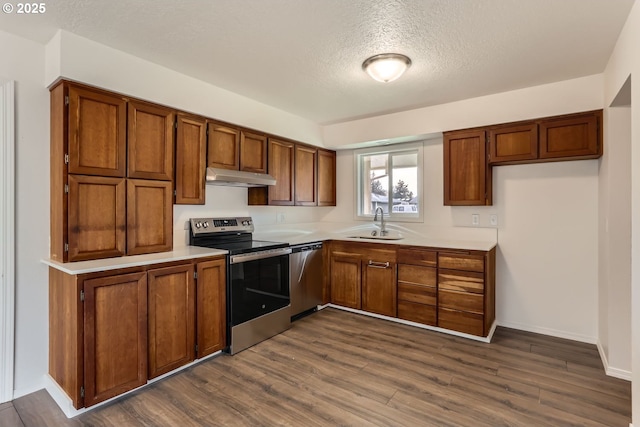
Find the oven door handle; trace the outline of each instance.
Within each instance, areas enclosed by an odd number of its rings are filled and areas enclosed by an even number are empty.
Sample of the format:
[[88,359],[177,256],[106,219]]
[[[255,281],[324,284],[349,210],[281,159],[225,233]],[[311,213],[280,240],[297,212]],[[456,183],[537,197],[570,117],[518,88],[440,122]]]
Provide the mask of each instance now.
[[245,254],[234,255],[230,257],[230,264],[236,264],[251,261],[274,257],[291,254],[292,252],[291,248],[283,248],[279,249],[276,249]]

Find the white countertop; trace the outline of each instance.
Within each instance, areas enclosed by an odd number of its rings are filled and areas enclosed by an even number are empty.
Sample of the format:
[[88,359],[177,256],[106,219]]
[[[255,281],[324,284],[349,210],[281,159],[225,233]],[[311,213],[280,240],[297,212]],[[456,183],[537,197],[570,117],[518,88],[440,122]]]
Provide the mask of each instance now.
[[[426,247],[450,249],[489,251],[497,245],[497,231],[493,229],[483,229],[460,227],[423,227],[418,231],[395,224],[388,224],[389,233],[402,238],[396,240],[356,238],[350,236],[367,236],[380,229],[371,223],[316,223],[277,225],[269,226],[267,231],[263,231],[265,227],[256,227],[253,237],[259,240],[286,242],[293,245],[330,240],[337,240]],[[81,274],[176,261],[228,254],[225,250],[188,246],[182,246],[168,252],[85,261],[63,263],[50,259],[42,259],[43,263],[71,275]]]
[[63,263],[50,259],[43,259],[41,262],[66,273],[73,275],[112,270],[124,268],[169,262],[213,256],[225,255],[229,252],[225,250],[214,249],[199,247],[188,246],[176,248],[172,251],[141,255],[128,256],[95,260]]
[[462,227],[443,228],[439,227],[426,227],[420,232],[394,224],[388,224],[388,229],[392,235],[396,235],[402,238],[396,240],[356,238],[350,236],[369,236],[373,230],[378,231],[378,227],[370,223],[354,225],[350,224],[328,223],[317,223],[315,224],[295,224],[287,226],[271,226],[268,231],[254,231],[254,238],[266,240],[287,242],[292,245],[329,240],[357,241],[362,242],[453,249],[487,251],[497,246],[497,231],[493,229],[478,229]]

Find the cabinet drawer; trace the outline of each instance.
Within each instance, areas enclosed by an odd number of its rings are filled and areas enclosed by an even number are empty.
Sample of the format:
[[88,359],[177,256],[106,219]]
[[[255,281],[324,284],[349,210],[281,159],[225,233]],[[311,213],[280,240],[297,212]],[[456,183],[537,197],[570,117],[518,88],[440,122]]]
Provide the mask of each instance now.
[[412,265],[398,264],[398,282],[403,282],[431,286],[436,286],[436,268],[414,266]]
[[484,256],[480,255],[461,254],[451,253],[446,253],[440,252],[438,258],[439,268],[460,270],[480,272],[484,272]]
[[484,336],[483,321],[483,316],[479,314],[471,313],[443,308],[439,306],[438,313],[438,326],[442,328],[478,336]]
[[414,302],[404,301],[398,301],[398,318],[423,324],[436,326],[437,322],[437,310],[435,305],[431,305],[419,304]]
[[484,310],[484,299],[483,295],[464,292],[449,291],[440,289],[438,291],[438,303],[439,307],[482,314]]
[[397,251],[397,259],[398,263],[416,265],[424,266],[429,267],[437,267],[437,252],[435,251],[425,250],[417,248],[399,248]]
[[402,282],[398,282],[398,300],[407,301],[424,304],[429,304],[436,305],[437,301],[437,292],[435,286],[427,286],[416,284],[410,284]]
[[449,270],[439,270],[438,279],[438,288],[440,289],[456,291],[468,292],[480,294],[484,293],[484,274],[480,273]]

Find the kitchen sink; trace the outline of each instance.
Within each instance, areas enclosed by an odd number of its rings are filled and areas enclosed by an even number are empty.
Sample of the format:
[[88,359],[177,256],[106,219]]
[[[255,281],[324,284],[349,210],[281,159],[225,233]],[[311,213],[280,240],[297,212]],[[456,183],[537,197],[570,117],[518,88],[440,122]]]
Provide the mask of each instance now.
[[369,233],[365,233],[363,234],[348,236],[348,238],[352,238],[372,240],[400,240],[404,238],[401,234],[397,233],[390,233],[384,236],[376,234],[377,235],[373,235]]

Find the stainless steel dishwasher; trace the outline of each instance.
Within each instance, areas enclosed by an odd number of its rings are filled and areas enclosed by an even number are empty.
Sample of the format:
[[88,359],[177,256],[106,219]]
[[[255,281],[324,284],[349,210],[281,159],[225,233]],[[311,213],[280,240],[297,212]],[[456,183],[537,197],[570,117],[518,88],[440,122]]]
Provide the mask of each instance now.
[[315,311],[318,305],[322,304],[322,282],[323,275],[322,242],[313,242],[304,244],[291,246],[290,262],[289,266],[290,270],[290,287],[291,315],[293,321],[313,311]]

